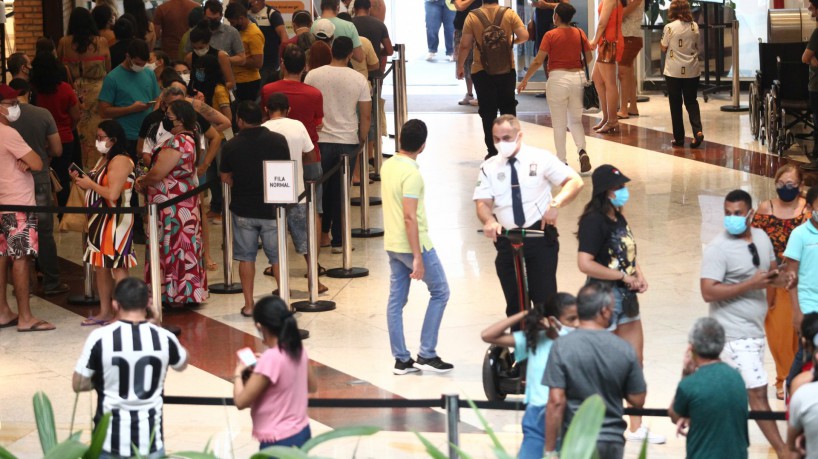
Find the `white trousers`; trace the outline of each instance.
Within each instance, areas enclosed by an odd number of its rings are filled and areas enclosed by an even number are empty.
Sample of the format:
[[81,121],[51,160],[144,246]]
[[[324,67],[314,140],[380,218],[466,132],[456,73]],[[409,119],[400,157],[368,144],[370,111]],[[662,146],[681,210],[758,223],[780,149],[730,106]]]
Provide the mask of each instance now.
[[559,160],[566,163],[566,127],[570,130],[578,152],[586,148],[584,128],[582,124],[583,102],[583,84],[585,77],[583,72],[560,70],[554,70],[549,72],[546,88],[546,95],[551,115],[555,146]]

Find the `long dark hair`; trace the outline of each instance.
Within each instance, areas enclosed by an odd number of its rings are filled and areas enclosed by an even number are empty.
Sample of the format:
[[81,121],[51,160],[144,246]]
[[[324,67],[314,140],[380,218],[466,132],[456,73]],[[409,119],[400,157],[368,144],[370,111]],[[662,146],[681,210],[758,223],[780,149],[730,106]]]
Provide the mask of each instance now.
[[110,22],[114,15],[113,9],[109,6],[105,4],[100,4],[91,9],[91,14],[98,30],[103,30],[110,27]]
[[526,340],[527,347],[532,354],[536,353],[537,346],[540,338],[540,332],[543,331],[542,324],[542,320],[551,317],[559,318],[568,307],[577,305],[577,300],[573,295],[563,292],[559,292],[555,295],[553,295],[544,303],[535,303],[525,318],[523,327]]
[[601,192],[592,197],[590,201],[586,205],[578,220],[580,225],[581,225],[584,218],[590,214],[599,213],[606,216],[611,209],[616,210],[607,195],[608,193],[608,189],[603,192]]
[[77,7],[72,10],[70,17],[67,30],[67,34],[72,36],[73,43],[76,47],[76,51],[81,54],[86,52],[92,43],[95,36],[98,36],[98,30],[90,12],[86,9],[81,7]]
[[109,161],[120,154],[130,156],[127,149],[127,138],[124,129],[115,119],[102,120],[98,125],[98,129],[102,130],[110,139],[114,139],[114,143],[106,155],[106,159]]
[[136,20],[136,37],[145,40],[149,29],[149,22],[145,6],[144,0],[124,0],[124,7],[125,13],[133,15]]
[[197,119],[197,114],[191,103],[183,99],[171,102],[168,107],[182,124],[185,129],[190,132],[193,138],[196,151],[196,158],[200,158],[200,134]]
[[61,74],[61,70],[56,57],[50,52],[46,51],[38,53],[32,62],[32,67],[30,75],[30,82],[33,88],[40,94],[52,94],[56,92],[58,86],[62,81]]
[[268,332],[276,337],[278,341],[278,347],[288,355],[293,360],[297,360],[301,358],[303,347],[301,338],[296,321],[285,302],[279,296],[267,296],[257,301],[253,310],[253,317],[254,321],[264,327]]

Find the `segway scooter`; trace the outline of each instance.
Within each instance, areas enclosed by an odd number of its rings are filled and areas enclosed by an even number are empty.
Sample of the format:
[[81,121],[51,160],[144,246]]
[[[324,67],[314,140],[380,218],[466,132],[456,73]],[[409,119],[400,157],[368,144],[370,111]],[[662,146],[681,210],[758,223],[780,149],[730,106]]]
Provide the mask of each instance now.
[[[520,363],[516,362],[511,348],[491,344],[485,354],[482,369],[482,380],[485,395],[489,401],[502,401],[509,395],[525,393],[525,361]],[[525,237],[544,237],[544,231],[515,228],[505,230],[497,237],[505,237],[510,241],[513,253],[517,282],[520,311],[531,309],[531,304],[529,296],[527,275],[524,258],[523,246]]]

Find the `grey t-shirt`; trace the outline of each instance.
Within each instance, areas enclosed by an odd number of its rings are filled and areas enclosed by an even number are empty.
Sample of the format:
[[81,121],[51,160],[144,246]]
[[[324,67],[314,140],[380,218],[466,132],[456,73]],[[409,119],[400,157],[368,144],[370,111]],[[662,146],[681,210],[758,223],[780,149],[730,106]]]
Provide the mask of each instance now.
[[[719,235],[705,248],[701,268],[701,279],[710,279],[727,284],[738,284],[750,278],[759,270],[769,270],[771,262],[775,260],[775,253],[770,239],[762,229],[751,228],[752,240],[759,255],[760,266],[756,267],[753,263],[753,257],[749,247],[749,242],[741,238],[734,237],[724,232]],[[765,288],[749,291],[732,299],[710,303],[710,317],[714,318],[724,327],[727,341],[732,341],[749,338],[765,338],[764,323],[768,308]]]
[[[209,43],[212,47],[225,52],[231,57],[240,54],[244,52],[244,46],[239,31],[230,25],[225,23],[221,23],[219,28],[215,31],[211,31],[212,35]],[[185,52],[192,52],[192,43],[187,39],[185,46]]]
[[807,444],[807,452],[806,459],[818,459],[818,447],[815,443],[818,439],[818,382],[813,382],[802,386],[796,391],[791,400],[789,410],[789,421],[791,426],[799,431],[803,429]]
[[624,432],[626,424],[623,418],[623,400],[627,394],[638,394],[646,392],[646,385],[642,369],[637,360],[634,349],[630,344],[606,330],[578,329],[554,342],[543,377],[542,383],[550,388],[564,389],[566,394],[567,408],[564,418],[563,431],[567,428],[583,401],[591,395],[598,394],[602,396],[606,406],[606,410],[599,441],[624,443]]
[[21,115],[17,121],[9,123],[11,127],[18,131],[22,138],[31,148],[35,152],[39,155],[43,163],[43,169],[37,172],[32,172],[35,184],[44,184],[50,182],[49,172],[50,158],[47,149],[48,145],[47,136],[58,133],[55,121],[51,113],[46,109],[29,104],[24,104],[20,103]]

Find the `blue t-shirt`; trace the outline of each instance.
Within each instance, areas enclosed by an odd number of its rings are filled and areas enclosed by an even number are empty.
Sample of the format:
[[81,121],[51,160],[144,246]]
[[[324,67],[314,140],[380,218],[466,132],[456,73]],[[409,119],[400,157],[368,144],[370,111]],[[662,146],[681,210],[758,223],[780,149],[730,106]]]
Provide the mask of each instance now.
[[[156,100],[160,93],[154,71],[144,70],[140,72],[135,72],[125,69],[121,64],[111,71],[104,79],[102,88],[99,94],[99,101],[108,103],[115,107],[126,107],[132,105],[135,101],[146,102]],[[152,107],[143,111],[126,115],[115,119],[123,128],[128,140],[138,140],[140,127],[145,117],[152,113]]]
[[517,331],[512,334],[515,340],[515,358],[518,363],[527,359],[526,380],[525,403],[536,406],[546,406],[549,395],[549,387],[541,383],[553,342],[542,330],[539,334],[536,352],[529,355],[525,333],[521,331]]
[[805,314],[818,312],[818,279],[815,274],[818,270],[818,231],[812,221],[808,220],[792,231],[783,256],[799,262],[797,293],[801,311]]

